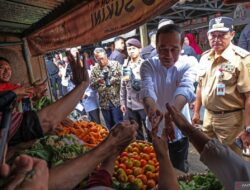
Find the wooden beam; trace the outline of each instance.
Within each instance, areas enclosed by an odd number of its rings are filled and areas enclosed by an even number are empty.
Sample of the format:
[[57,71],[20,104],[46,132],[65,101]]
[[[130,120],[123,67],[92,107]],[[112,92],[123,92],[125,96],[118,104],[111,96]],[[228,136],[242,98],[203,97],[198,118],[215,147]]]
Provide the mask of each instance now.
[[14,42],[0,42],[0,47],[12,46],[21,45],[24,43],[21,41],[16,41]]
[[140,39],[142,48],[148,45],[148,35],[147,28],[147,24],[143,24],[145,25],[140,26],[139,31],[140,29]]

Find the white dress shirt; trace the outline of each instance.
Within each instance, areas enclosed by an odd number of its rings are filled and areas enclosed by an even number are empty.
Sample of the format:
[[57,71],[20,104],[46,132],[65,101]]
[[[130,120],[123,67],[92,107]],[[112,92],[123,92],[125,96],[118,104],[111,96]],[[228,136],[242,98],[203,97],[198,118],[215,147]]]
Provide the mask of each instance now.
[[[189,103],[193,102],[195,99],[194,87],[194,83],[196,78],[196,67],[194,67],[194,63],[190,60],[188,56],[180,56],[179,59],[172,67],[168,68],[164,67],[160,62],[158,56],[156,56],[150,59],[149,59],[142,64],[140,72],[141,74],[142,83],[141,98],[150,97],[154,99],[156,103],[159,110],[164,113],[166,112],[166,103],[173,104],[176,96],[178,95],[182,95],[186,98]],[[183,107],[182,112],[191,123],[191,121],[188,104]],[[175,129],[176,140],[181,139],[183,136],[179,129]],[[164,126],[164,120],[159,125],[159,129],[158,135],[160,135],[162,130]],[[148,128],[151,129],[149,122],[148,123]]]

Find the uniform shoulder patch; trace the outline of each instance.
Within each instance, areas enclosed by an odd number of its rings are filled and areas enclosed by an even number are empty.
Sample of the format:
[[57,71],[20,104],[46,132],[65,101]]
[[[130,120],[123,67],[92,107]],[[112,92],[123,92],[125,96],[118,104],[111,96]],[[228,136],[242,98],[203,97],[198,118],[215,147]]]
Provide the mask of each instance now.
[[211,49],[207,50],[202,53],[202,56],[212,51],[211,50]]
[[233,49],[235,52],[237,54],[243,58],[244,58],[249,55],[250,55],[250,52],[249,52],[244,49],[237,46],[233,46]]

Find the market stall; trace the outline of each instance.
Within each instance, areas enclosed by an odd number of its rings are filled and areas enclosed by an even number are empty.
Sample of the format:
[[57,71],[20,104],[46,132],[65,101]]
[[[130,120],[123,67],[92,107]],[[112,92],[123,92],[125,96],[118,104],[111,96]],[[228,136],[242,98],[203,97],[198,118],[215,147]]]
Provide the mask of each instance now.
[[[56,14],[48,13],[48,17],[36,22],[33,22],[31,27],[20,32],[16,35],[9,37],[9,32],[0,38],[5,46],[3,52],[13,48],[19,54],[18,56],[21,60],[22,64],[26,63],[26,70],[28,74],[30,83],[33,83],[44,78],[42,63],[39,62],[45,53],[56,49],[92,43],[123,33],[141,25],[147,20],[159,14],[177,2],[177,0],[160,0],[156,1],[152,0],[144,0],[140,1],[77,1],[78,3],[72,3],[69,10],[65,8],[69,5],[64,5]],[[29,155],[38,157],[47,161],[51,167],[60,164],[69,159],[73,159],[77,156],[86,152],[93,148],[103,141],[108,134],[107,130],[101,126],[85,121],[73,123],[72,126],[62,126],[64,129],[54,136],[47,136],[39,140],[33,145],[24,151]],[[159,166],[152,145],[149,143],[139,141],[129,145],[123,153],[117,158],[116,165],[116,171],[114,175],[114,183],[124,189],[128,188],[136,189],[130,186],[135,184],[133,178],[138,177],[136,184],[140,187],[151,189],[157,185]],[[33,71],[37,64],[41,65],[37,70],[37,73]],[[11,45],[11,48],[6,48],[6,45]],[[47,19],[55,17],[52,21]],[[10,53],[9,57],[14,55]],[[15,40],[19,40],[17,44]],[[35,76],[39,76],[38,80]]]

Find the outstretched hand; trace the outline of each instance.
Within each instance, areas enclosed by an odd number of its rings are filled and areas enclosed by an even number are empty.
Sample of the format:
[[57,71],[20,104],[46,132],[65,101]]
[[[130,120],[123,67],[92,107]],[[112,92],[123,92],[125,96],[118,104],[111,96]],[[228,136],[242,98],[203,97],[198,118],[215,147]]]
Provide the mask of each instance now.
[[136,139],[137,133],[138,125],[134,120],[130,121],[128,120],[126,120],[119,123],[112,128],[110,133],[110,137],[114,142],[115,147],[116,147],[119,152],[123,151],[128,145]]
[[167,141],[166,133],[165,128],[163,129],[161,137],[158,137],[157,135],[159,127],[160,122],[162,121],[163,115],[158,113],[157,115],[156,113],[154,118],[152,118],[151,123],[152,129],[151,133],[153,146],[156,153],[157,159],[162,159],[166,156],[168,148]]
[[153,114],[152,115],[150,120],[152,128],[152,137],[155,136],[157,136],[158,128],[159,125],[162,120],[163,116],[163,115],[159,110],[155,110],[157,111]]
[[85,82],[89,83],[89,74],[88,74],[86,66],[82,62],[80,59],[79,52],[77,55],[77,59],[75,62],[74,58],[71,63],[71,67],[73,76],[73,81],[75,85],[77,85],[81,83],[81,82]]
[[245,148],[249,148],[250,144],[250,133],[244,130],[245,131],[243,131],[239,134],[237,138],[240,138],[243,144],[244,149]]
[[32,87],[27,87],[21,86],[17,88],[12,91],[19,97],[17,98],[23,98],[23,97],[32,95],[34,92],[34,88]]
[[4,164],[1,169],[5,169],[5,172],[8,171],[7,176],[8,174],[8,181],[4,188],[7,190],[22,189],[31,190],[36,189],[47,190],[48,188],[48,184],[49,174],[47,165],[45,161],[38,159],[25,155],[21,155],[15,159],[14,163],[11,169],[10,170],[8,165],[4,163]]
[[175,139],[175,127],[172,121],[171,114],[170,116],[169,112],[166,112],[165,115],[165,125],[166,139],[169,141],[167,142],[172,141]]
[[34,92],[33,96],[35,96],[32,98],[36,100],[39,99],[44,96],[47,90],[47,84],[45,83],[46,81],[43,83],[38,85],[34,85]]
[[182,132],[186,130],[185,129],[188,127],[186,126],[191,126],[191,125],[184,116],[185,115],[182,115],[180,111],[178,111],[175,107],[170,105],[167,102],[166,106],[167,110],[168,110],[171,117],[171,118],[175,124]]

